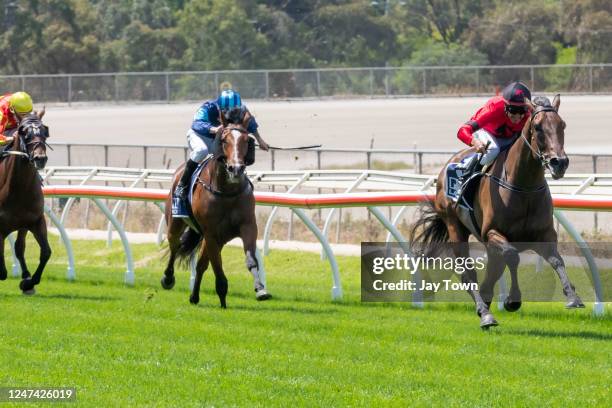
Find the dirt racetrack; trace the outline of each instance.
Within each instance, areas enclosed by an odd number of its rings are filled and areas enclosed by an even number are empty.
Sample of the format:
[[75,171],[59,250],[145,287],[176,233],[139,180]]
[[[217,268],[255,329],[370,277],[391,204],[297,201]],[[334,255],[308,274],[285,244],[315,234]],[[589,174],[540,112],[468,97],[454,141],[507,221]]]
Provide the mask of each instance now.
[[[458,127],[472,115],[487,98],[462,98],[365,99],[361,100],[299,101],[245,101],[260,123],[261,133],[270,144],[284,146],[320,143],[326,147],[351,148],[368,148],[373,137],[375,148],[412,148],[415,144],[420,148],[458,149],[462,146],[455,136]],[[185,144],[185,133],[199,103],[182,104],[108,105],[48,106],[46,121],[51,128],[53,142],[121,144]],[[570,152],[612,152],[612,96],[562,96],[560,113],[567,123],[566,138],[566,150]]]

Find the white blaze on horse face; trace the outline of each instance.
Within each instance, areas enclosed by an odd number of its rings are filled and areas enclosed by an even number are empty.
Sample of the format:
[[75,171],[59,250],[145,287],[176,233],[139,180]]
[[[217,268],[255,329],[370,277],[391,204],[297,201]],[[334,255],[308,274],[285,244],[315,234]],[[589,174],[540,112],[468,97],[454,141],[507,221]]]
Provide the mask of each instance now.
[[232,130],[231,133],[234,138],[234,147],[233,162],[237,164],[239,163],[238,148],[239,144],[239,140],[242,134],[240,131],[236,130]]

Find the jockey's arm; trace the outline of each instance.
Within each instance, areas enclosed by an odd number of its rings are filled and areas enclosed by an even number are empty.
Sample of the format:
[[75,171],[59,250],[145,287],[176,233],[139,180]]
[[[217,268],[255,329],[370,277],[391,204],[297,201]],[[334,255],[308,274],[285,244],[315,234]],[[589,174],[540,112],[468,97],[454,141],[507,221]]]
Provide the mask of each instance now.
[[5,136],[4,133],[6,131],[5,127],[8,120],[6,117],[5,118],[3,114],[0,110],[0,146],[3,146],[13,141],[13,137],[11,136]]
[[257,121],[256,121],[254,116],[251,116],[247,127],[247,131],[254,136],[256,140],[259,145],[260,149],[267,151],[269,150],[269,145],[265,142],[261,136],[258,131],[258,126]]
[[477,151],[484,152],[485,146],[479,139],[474,137],[473,133],[480,129],[494,118],[494,112],[488,109],[480,109],[474,117],[459,128],[457,135],[458,139],[465,143],[466,145],[476,147]]
[[194,116],[192,124],[191,129],[200,135],[215,135],[219,127],[214,127],[209,118],[210,114],[206,106],[205,106],[200,107]]
[[267,151],[269,150],[269,146],[263,139],[257,130],[255,130],[252,134],[256,139],[259,145],[260,149]]

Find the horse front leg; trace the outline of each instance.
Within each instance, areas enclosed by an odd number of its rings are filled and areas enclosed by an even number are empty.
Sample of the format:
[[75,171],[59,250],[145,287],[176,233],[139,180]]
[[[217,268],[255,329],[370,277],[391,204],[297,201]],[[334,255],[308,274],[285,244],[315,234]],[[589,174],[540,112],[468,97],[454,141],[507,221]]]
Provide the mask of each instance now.
[[20,265],[22,273],[22,279],[28,279],[31,275],[27,267],[25,259],[26,239],[27,231],[26,229],[22,229],[18,231],[17,237],[15,243],[15,255]]
[[34,274],[31,278],[23,279],[20,283],[20,288],[24,293],[28,294],[33,290],[34,286],[39,284],[42,276],[43,271],[52,253],[47,237],[47,229],[44,216],[42,215],[36,225],[30,230],[35,238],[40,247],[40,257],[39,264]]
[[0,235],[0,281],[6,280],[7,278],[7,271],[5,263],[4,251],[5,243],[5,237],[4,235]]
[[562,284],[563,292],[567,298],[567,302],[565,306],[568,309],[581,308],[585,307],[579,296],[577,294],[574,286],[568,277],[564,262],[558,251],[556,242],[547,242],[540,245],[538,245],[536,251],[541,256],[551,265],[557,274]]
[[256,256],[256,249],[257,227],[256,222],[247,224],[243,224],[240,229],[240,235],[243,242],[243,247],[245,254],[246,267],[253,276],[255,293],[258,301],[268,300],[272,297],[270,293],[269,294],[261,281],[259,273],[259,263]]
[[[488,263],[487,272],[487,276],[481,288],[482,295],[487,297],[489,304],[492,300],[494,286],[501,277],[507,264],[511,275],[511,288],[508,296],[504,301],[504,306],[505,310],[512,312],[519,310],[522,304],[522,296],[518,282],[518,267],[520,260],[520,256],[518,251],[507,239],[504,235],[495,230],[490,230],[487,234],[487,247],[490,258]],[[491,264],[491,269],[488,268]]]

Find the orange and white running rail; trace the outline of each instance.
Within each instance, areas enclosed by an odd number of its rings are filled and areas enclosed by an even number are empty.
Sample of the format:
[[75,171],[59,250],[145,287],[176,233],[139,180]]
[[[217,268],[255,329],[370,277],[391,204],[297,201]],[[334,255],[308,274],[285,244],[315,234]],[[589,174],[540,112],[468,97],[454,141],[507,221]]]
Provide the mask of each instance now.
[[[323,208],[346,207],[391,206],[416,204],[428,199],[434,199],[433,195],[420,192],[384,192],[324,194],[307,194],[256,192],[255,197],[258,205],[272,206],[293,207],[311,209]],[[168,196],[168,190],[162,189],[136,188],[96,186],[71,186],[47,186],[43,188],[44,194],[51,197],[78,197],[146,201],[164,201]],[[554,207],[558,209],[596,211],[612,211],[612,197],[591,195],[553,194]]]
[[[423,192],[368,192],[329,194],[308,194],[255,192],[257,205],[289,207],[318,238],[331,264],[333,284],[332,289],[332,297],[337,300],[342,294],[339,271],[335,258],[326,237],[302,210],[305,209],[356,207],[364,207],[374,214],[385,228],[400,242],[405,241],[397,229],[376,207],[383,206],[399,206],[416,205],[423,201],[434,198],[434,194]],[[165,189],[158,189],[115,187],[83,185],[75,186],[57,185],[42,188],[47,197],[78,197],[92,199],[105,214],[115,227],[119,233],[126,252],[127,263],[126,282],[130,284],[134,283],[134,273],[131,252],[123,226],[101,201],[103,199],[134,200],[160,203],[167,199],[169,191]],[[555,216],[567,231],[580,246],[591,268],[597,300],[594,309],[595,314],[603,314],[602,289],[598,271],[591,253],[581,236],[559,210],[612,211],[612,197],[603,195],[553,194],[553,201],[555,208]],[[57,227],[63,229],[63,225]]]

